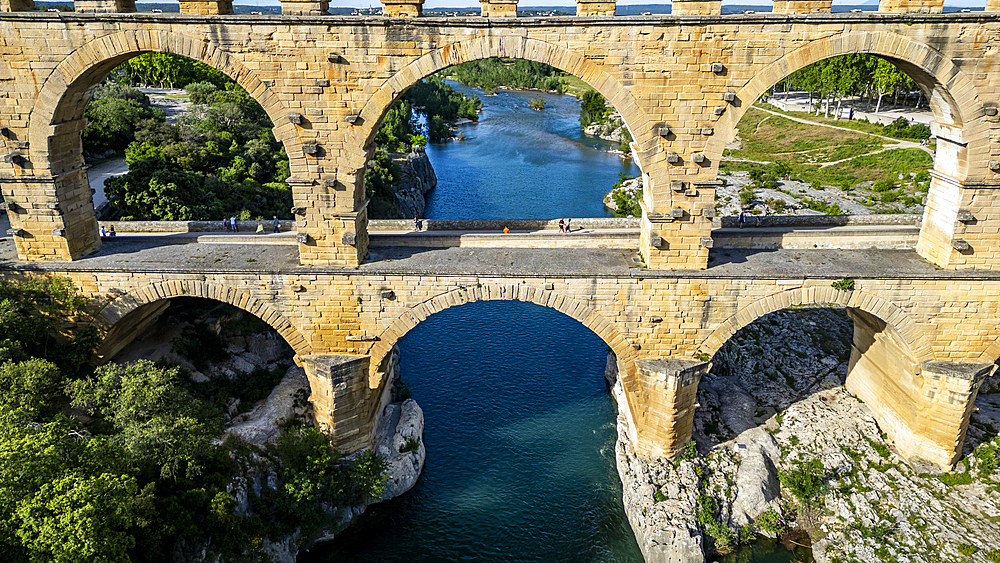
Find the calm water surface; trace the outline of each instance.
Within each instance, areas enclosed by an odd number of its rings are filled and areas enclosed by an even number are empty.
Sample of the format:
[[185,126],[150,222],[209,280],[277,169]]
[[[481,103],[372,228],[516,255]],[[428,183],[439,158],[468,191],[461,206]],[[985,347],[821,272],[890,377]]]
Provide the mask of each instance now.
[[[438,185],[427,197],[426,217],[440,219],[484,219],[586,217],[606,217],[613,215],[602,206],[603,198],[618,178],[619,172],[638,177],[640,171],[632,161],[607,152],[613,143],[583,133],[579,124],[580,100],[567,95],[501,90],[498,95],[484,96],[482,89],[466,87],[452,81],[447,81],[453,88],[464,93],[479,95],[485,104],[478,122],[460,126],[459,131],[466,134],[467,140],[427,145],[427,153],[438,177]],[[532,111],[527,104],[534,97],[541,97],[547,102],[543,111]]]

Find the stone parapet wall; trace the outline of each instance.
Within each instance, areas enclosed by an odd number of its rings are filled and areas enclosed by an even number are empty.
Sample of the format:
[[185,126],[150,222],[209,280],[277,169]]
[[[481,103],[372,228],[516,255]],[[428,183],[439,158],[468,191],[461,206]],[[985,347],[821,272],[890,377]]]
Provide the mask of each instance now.
[[[760,227],[826,227],[849,226],[875,226],[880,225],[921,226],[922,215],[916,214],[873,214],[871,215],[792,215],[746,216],[745,228]],[[740,228],[739,216],[725,216],[715,218],[714,226],[724,228]]]

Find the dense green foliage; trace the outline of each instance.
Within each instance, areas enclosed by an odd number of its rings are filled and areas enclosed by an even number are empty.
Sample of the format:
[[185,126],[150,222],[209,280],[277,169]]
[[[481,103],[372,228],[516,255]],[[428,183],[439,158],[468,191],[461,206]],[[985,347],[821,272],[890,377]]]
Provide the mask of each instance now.
[[84,153],[89,157],[102,156],[109,152],[121,152],[135,140],[135,132],[142,128],[155,127],[155,124],[165,122],[165,115],[161,110],[151,107],[148,98],[136,89],[113,86],[106,88],[102,87],[98,89],[92,102],[88,105],[85,115],[89,123],[83,134]]
[[[85,304],[66,279],[46,278],[15,284],[0,281],[0,382],[6,391],[0,397],[0,560],[16,563],[92,561],[96,562],[189,561],[204,552],[208,561],[221,554],[229,561],[266,561],[261,538],[300,527],[307,533],[336,515],[328,511],[382,495],[386,469],[385,460],[368,451],[352,461],[340,459],[326,436],[300,421],[289,423],[277,445],[262,449],[229,438],[220,443],[224,397],[213,397],[215,389],[190,382],[177,368],[141,361],[128,366],[111,364],[92,370],[74,349],[85,346],[88,357],[95,341],[90,336],[65,336],[58,333],[63,321],[81,313]],[[279,479],[277,489],[263,487],[259,497],[250,491],[253,514],[235,514],[236,501],[227,491],[227,483],[252,467],[265,473],[272,467]],[[63,370],[67,352],[78,360],[74,370]]]
[[522,59],[487,58],[468,62],[452,67],[446,71],[460,83],[467,86],[482,87],[487,94],[495,93],[500,85],[520,89],[536,89],[561,93],[566,91],[565,82],[560,78],[565,74],[549,65]]
[[[280,216],[290,219],[291,191],[285,181],[289,175],[287,158],[282,147],[272,136],[270,122],[263,110],[246,92],[231,82],[222,90],[210,83],[189,84],[191,98],[205,103],[192,106],[192,111],[179,119],[176,126],[159,119],[144,119],[135,123],[134,138],[124,151],[130,170],[125,176],[107,179],[104,193],[124,220],[213,220],[236,214],[241,218]],[[133,90],[120,88],[114,95],[132,95]]]
[[431,76],[411,87],[403,99],[426,116],[427,124],[427,138],[434,143],[451,138],[450,126],[454,124],[459,118],[465,118],[474,121],[478,120],[478,113],[482,108],[482,101],[476,96],[468,96],[454,90],[437,76]]
[[632,187],[624,187],[625,182],[636,178],[620,172],[618,179],[612,188],[610,195],[616,206],[615,213],[615,217],[640,217],[642,213],[640,205],[640,201],[642,197],[642,187],[640,183]]
[[225,74],[205,64],[183,56],[160,52],[150,52],[130,59],[112,71],[111,75],[115,81],[131,84],[175,88],[183,88],[194,82],[209,82],[222,89],[231,81]]
[[594,90],[588,90],[583,95],[581,99],[580,122],[583,128],[596,121],[601,121],[608,117],[612,111],[612,108],[606,104],[606,100],[601,94]]

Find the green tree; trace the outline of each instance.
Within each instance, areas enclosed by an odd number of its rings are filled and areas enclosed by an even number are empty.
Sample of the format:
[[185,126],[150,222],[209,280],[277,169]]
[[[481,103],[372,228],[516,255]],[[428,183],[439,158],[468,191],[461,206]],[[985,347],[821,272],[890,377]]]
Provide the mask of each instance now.
[[583,95],[581,99],[580,120],[581,126],[585,127],[595,121],[602,120],[610,114],[611,109],[606,103],[605,99],[601,94],[594,90],[587,90]]
[[137,482],[133,477],[103,473],[95,476],[67,474],[43,485],[33,497],[19,504],[16,513],[19,524],[17,535],[24,546],[36,554],[46,554],[41,558],[32,557],[33,560],[50,560],[57,563],[74,563],[82,560],[104,563],[126,563],[130,560],[126,551],[135,545],[135,540],[129,529],[134,524],[136,499],[138,491]]
[[[55,276],[44,276],[16,283],[0,280],[0,348],[7,350],[5,359],[10,358],[22,360],[29,356],[51,359],[66,376],[74,376],[82,372],[97,342],[97,332],[92,328],[85,328],[65,336],[59,334],[60,323],[85,313],[87,301],[77,293],[71,279]],[[11,347],[17,347],[18,352],[11,353]]]
[[212,419],[210,407],[193,397],[180,384],[180,377],[178,368],[167,369],[158,367],[147,359],[128,365],[109,364],[98,369],[92,378],[71,382],[69,388],[73,406],[85,408],[95,416],[99,416],[113,426],[112,442],[123,449],[138,465],[158,468],[159,478],[177,479],[183,476],[189,478],[201,470],[201,459],[206,453],[212,437],[218,429]]
[[161,110],[144,106],[137,102],[118,98],[103,98],[90,103],[85,113],[89,123],[83,134],[83,143],[87,154],[98,155],[108,151],[123,151],[135,138],[135,131],[143,120],[153,119],[161,121],[166,118]]

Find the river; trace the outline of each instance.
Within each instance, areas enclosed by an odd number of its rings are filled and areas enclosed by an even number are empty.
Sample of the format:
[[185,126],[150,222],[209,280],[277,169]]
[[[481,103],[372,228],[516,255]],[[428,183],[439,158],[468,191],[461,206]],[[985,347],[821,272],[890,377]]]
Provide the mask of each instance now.
[[[622,507],[621,484],[615,469],[615,407],[603,378],[607,349],[599,337],[578,322],[554,310],[522,302],[487,302],[462,305],[434,314],[400,339],[402,377],[425,412],[426,467],[418,484],[404,496],[375,506],[336,539],[299,556],[300,563],[341,562],[378,563],[471,561],[601,563],[642,563],[642,558]],[[606,151],[610,143],[581,133],[578,121],[579,102],[572,97],[502,90],[499,95],[483,97],[485,106],[479,123],[460,126],[468,140],[429,145],[427,151],[438,177],[438,186],[428,197],[427,218],[539,218],[608,216],[600,201],[621,172],[637,176],[637,166]],[[741,563],[788,563],[791,555],[766,552],[740,558]],[[547,101],[543,112],[530,111],[527,100],[540,95]],[[458,90],[481,95],[482,91],[450,83]]]
[[[426,151],[438,177],[438,185],[427,197],[426,217],[434,219],[487,219],[585,217],[607,217],[612,215],[602,205],[603,198],[622,173],[636,177],[641,173],[633,161],[608,152],[615,144],[583,133],[579,123],[579,101],[572,96],[533,92],[502,90],[496,95],[484,96],[482,89],[465,87],[453,81],[446,82],[461,93],[479,95],[485,104],[478,122],[461,125],[458,130],[466,135],[466,140],[429,144]],[[542,111],[531,110],[527,103],[534,97],[541,97],[547,103]]]

